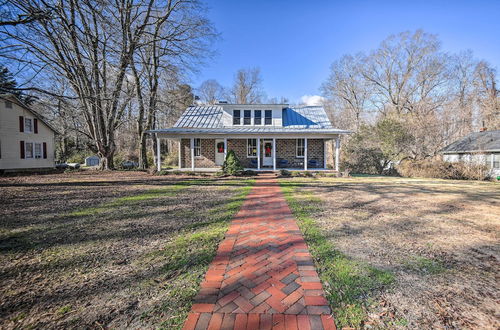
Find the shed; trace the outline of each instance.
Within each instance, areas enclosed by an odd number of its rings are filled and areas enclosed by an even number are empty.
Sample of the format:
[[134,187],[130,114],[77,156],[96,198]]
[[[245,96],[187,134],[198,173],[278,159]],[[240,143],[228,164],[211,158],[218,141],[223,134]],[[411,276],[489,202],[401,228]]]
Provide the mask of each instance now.
[[94,155],[85,158],[85,165],[88,166],[99,166],[100,162],[100,158],[96,155]]

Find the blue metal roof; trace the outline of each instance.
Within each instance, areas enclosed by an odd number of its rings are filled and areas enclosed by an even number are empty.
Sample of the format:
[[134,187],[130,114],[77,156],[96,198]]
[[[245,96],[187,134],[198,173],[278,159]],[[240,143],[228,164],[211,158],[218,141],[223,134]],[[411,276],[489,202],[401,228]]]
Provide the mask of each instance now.
[[287,108],[283,109],[283,127],[308,129],[323,128],[333,128],[329,119],[323,107],[317,106],[309,106],[307,107],[291,108]]

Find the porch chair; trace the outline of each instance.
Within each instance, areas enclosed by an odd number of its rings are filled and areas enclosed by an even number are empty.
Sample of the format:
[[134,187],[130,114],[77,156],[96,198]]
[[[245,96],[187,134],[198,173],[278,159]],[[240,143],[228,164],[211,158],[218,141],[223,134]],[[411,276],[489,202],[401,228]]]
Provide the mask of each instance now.
[[288,160],[284,159],[279,159],[278,162],[278,167],[279,167],[283,168],[288,166],[289,163]]
[[318,168],[318,166],[319,162],[315,159],[310,159],[308,162],[308,167],[314,168]]
[[257,168],[258,167],[258,163],[257,159],[251,159],[250,161],[250,165],[253,167]]

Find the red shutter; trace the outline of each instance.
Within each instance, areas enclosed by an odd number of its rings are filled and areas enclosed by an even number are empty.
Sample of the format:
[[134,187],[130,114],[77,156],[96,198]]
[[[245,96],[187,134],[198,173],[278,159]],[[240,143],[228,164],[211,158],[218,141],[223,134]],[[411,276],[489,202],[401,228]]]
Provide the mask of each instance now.
[[24,132],[24,118],[23,116],[19,116],[19,130],[20,132]]
[[38,119],[35,118],[33,122],[34,126],[34,133],[37,134],[38,134]]
[[21,159],[25,159],[25,145],[24,141],[20,141],[20,157]]
[[47,159],[47,143],[45,142],[43,142],[43,158],[46,159]]

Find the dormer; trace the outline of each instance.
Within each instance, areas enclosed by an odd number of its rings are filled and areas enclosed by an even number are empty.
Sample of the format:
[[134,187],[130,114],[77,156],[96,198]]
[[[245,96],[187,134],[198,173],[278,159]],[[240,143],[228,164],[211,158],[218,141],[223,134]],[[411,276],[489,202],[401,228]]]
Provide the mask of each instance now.
[[282,117],[283,109],[289,106],[286,104],[235,104],[219,103],[218,106],[222,107],[223,111],[222,117],[223,127],[283,127],[283,119]]

